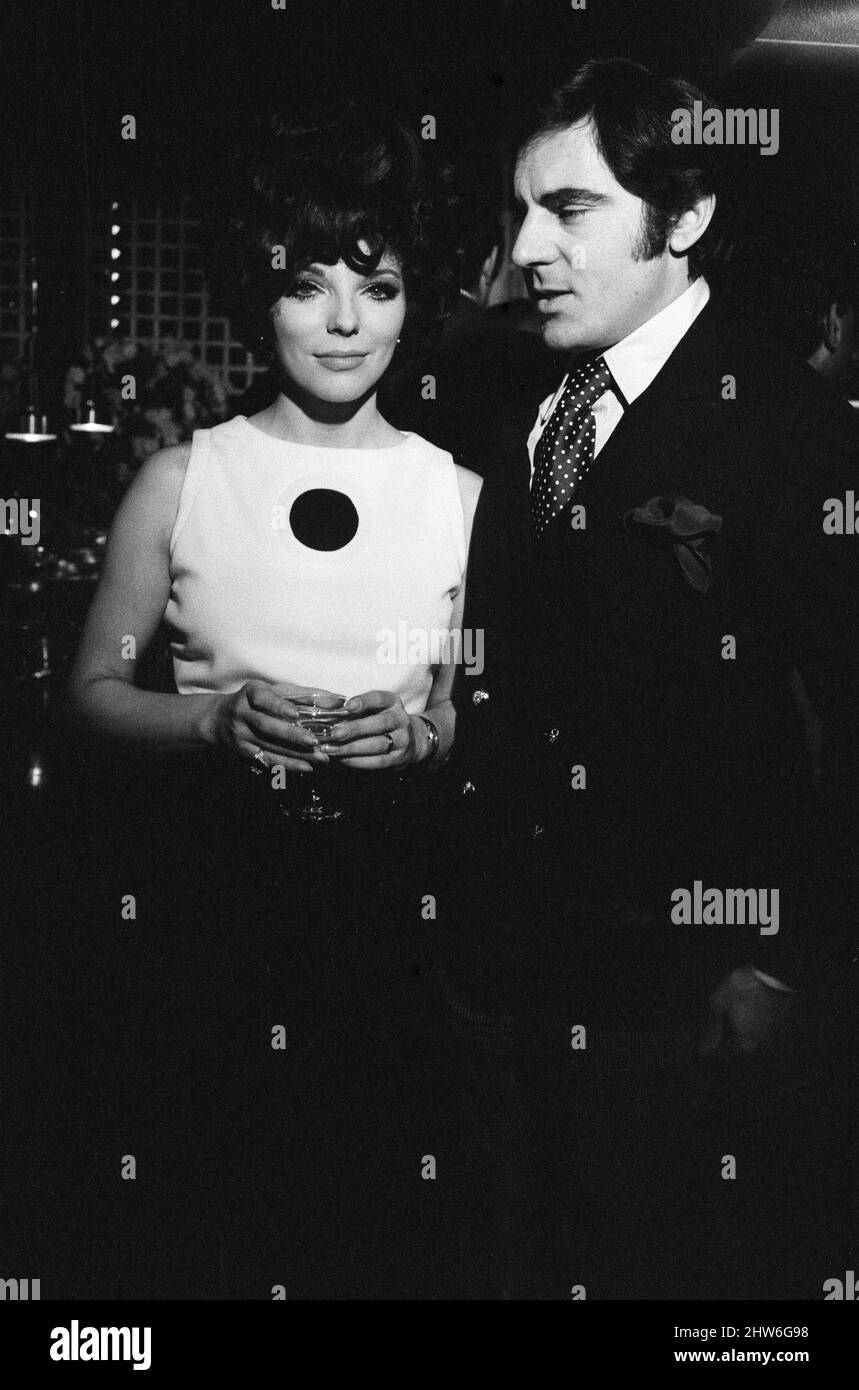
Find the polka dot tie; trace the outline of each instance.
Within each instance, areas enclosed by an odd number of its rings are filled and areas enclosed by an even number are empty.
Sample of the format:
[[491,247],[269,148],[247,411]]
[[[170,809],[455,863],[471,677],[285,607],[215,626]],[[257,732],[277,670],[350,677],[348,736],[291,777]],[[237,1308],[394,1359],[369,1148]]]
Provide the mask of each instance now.
[[570,501],[576,486],[586,474],[594,458],[596,425],[591,409],[594,402],[611,386],[612,377],[604,358],[600,356],[583,363],[572,372],[551,416],[536,445],[534,474],[531,492],[531,513],[535,538],[539,540],[549,525]]

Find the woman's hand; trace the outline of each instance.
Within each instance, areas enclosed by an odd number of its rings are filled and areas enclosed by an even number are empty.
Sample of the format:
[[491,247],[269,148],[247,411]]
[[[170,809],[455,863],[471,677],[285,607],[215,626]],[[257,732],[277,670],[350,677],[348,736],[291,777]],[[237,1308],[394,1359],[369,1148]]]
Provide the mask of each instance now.
[[276,686],[260,680],[251,680],[233,694],[217,696],[211,725],[213,742],[247,760],[253,760],[258,751],[262,751],[269,766],[281,766],[290,771],[312,771],[313,767],[328,763],[328,757],[321,751],[317,738],[297,723],[299,712],[294,701],[313,701],[322,708],[335,709],[343,703],[343,697],[326,691],[281,683]]
[[362,770],[390,770],[406,767],[425,756],[426,739],[422,737],[422,728],[416,716],[410,716],[405,710],[400,698],[389,691],[369,691],[346,701],[345,712],[355,717],[330,729],[322,748],[333,762]]

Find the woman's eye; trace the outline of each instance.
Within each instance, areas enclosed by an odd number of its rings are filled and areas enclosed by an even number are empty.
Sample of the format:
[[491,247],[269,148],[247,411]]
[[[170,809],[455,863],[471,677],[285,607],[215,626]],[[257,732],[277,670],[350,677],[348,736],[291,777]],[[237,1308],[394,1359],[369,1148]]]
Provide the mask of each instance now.
[[294,283],[289,292],[290,296],[301,299],[311,298],[318,288],[315,283],[308,280],[302,280]]
[[384,282],[378,282],[368,287],[368,292],[372,298],[384,301],[388,301],[397,297],[399,293],[398,287],[392,284]]

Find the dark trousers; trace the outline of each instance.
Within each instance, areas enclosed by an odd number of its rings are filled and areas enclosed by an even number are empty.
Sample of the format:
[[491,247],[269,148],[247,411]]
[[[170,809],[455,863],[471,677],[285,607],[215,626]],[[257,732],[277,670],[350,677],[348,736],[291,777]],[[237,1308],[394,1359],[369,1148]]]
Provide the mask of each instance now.
[[[854,1067],[837,1009],[829,1018],[812,1012],[770,1051],[741,1057],[725,1047],[710,1058],[699,1055],[708,992],[674,1015],[653,1008],[660,1027],[641,1027],[640,975],[616,961],[611,1003],[585,998],[589,975],[577,953],[576,921],[531,879],[524,895],[513,886],[495,893],[489,914],[508,978],[492,999],[478,968],[488,944],[452,957],[442,972],[449,1030],[459,1051],[462,1103],[474,1191],[482,1199],[482,1241],[472,1278],[488,1298],[747,1299],[820,1298],[824,1282],[850,1258],[851,1127]],[[637,1013],[626,1027],[622,1016],[625,991],[636,995]],[[574,1047],[571,1024],[585,1023],[585,1047]],[[597,963],[604,982],[613,977],[604,960]],[[552,933],[540,936],[543,920],[553,922]],[[588,951],[595,951],[591,919]]]

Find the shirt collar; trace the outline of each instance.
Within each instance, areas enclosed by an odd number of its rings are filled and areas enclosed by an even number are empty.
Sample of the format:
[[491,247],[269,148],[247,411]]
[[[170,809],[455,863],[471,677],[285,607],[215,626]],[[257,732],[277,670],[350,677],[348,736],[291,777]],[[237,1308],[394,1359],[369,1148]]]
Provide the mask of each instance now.
[[710,298],[709,286],[703,277],[699,277],[680,295],[666,307],[605,352],[603,356],[626,403],[630,404],[647,389]]

